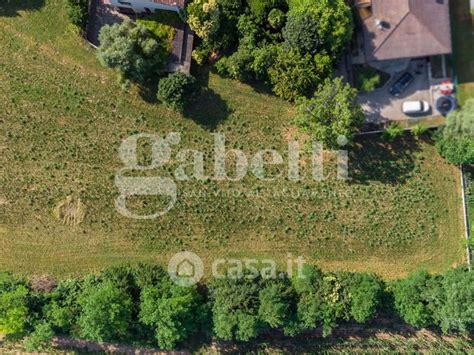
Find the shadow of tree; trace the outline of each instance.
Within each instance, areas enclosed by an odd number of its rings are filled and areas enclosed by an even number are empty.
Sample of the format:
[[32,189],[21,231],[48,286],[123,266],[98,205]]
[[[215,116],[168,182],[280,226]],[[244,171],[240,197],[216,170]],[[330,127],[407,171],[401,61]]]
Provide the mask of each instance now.
[[377,137],[372,136],[363,138],[359,137],[350,152],[349,160],[352,183],[366,184],[372,181],[377,181],[388,184],[396,184],[403,183],[409,178],[411,173],[415,167],[415,159],[413,154],[420,150],[419,141],[411,136],[407,135],[397,139],[393,142],[384,141],[381,137]]
[[43,7],[45,0],[0,0],[0,16],[5,17],[14,17],[19,15],[18,12],[23,10],[24,11],[30,11],[37,10]]
[[232,112],[232,110],[222,98],[210,88],[203,88],[201,93],[196,99],[183,113],[186,118],[189,118],[207,129],[212,130],[216,129],[219,123],[227,119]]

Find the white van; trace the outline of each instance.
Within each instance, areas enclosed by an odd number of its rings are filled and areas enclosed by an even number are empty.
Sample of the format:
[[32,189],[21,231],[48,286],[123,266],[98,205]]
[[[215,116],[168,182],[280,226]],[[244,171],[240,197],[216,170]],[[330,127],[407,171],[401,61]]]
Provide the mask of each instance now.
[[403,113],[408,115],[411,114],[419,114],[426,113],[430,110],[430,106],[428,102],[424,101],[407,101],[403,103],[402,108]]

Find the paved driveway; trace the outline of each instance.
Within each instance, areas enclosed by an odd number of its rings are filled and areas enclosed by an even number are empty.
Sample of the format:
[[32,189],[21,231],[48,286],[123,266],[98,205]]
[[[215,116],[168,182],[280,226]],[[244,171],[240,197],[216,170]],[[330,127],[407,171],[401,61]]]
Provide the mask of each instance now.
[[401,73],[395,74],[389,82],[382,88],[369,93],[363,93],[359,95],[359,101],[366,116],[366,120],[371,123],[383,123],[388,121],[405,120],[408,118],[402,111],[402,103],[406,101],[419,100],[426,100],[433,108],[433,103],[431,98],[430,87],[426,62],[425,61],[423,67],[419,67],[420,61],[416,61],[411,63],[408,70],[414,75],[415,80],[400,97],[393,97],[388,91],[391,85],[400,77]]

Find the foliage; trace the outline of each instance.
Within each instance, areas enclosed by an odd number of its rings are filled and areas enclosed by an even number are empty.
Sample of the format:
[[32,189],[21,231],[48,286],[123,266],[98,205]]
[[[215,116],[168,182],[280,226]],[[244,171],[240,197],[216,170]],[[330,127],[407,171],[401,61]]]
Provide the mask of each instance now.
[[156,38],[159,42],[164,44],[169,53],[173,48],[173,40],[176,33],[176,28],[175,28],[180,21],[179,16],[175,12],[171,11],[157,11],[153,15],[143,18],[136,19],[136,23],[145,27],[156,36]]
[[37,324],[34,330],[28,337],[25,344],[25,348],[27,352],[40,351],[44,351],[49,350],[51,346],[51,342],[54,335],[53,329],[50,324],[46,322],[41,323]]
[[383,289],[383,284],[379,277],[372,274],[361,273],[359,274],[353,274],[350,280],[349,288],[349,292],[351,300],[351,305],[350,312],[353,319],[360,323],[364,323],[373,318],[381,304]]
[[411,127],[411,132],[413,136],[419,137],[423,135],[427,132],[428,132],[428,128],[425,126],[417,124]]
[[348,84],[345,84],[341,78],[337,78],[333,80],[327,79],[318,88],[311,99],[302,98],[298,103],[296,120],[298,125],[327,148],[338,148],[341,146],[340,137],[345,137],[345,143],[352,140],[353,135],[356,130],[364,121],[364,117],[360,106],[357,102],[357,91]]
[[267,20],[269,24],[272,28],[276,30],[280,30],[284,25],[286,20],[286,15],[282,10],[277,8],[274,8],[269,12]]
[[298,13],[300,12],[295,12],[289,14],[286,24],[283,30],[283,37],[285,41],[285,45],[289,48],[299,51],[303,55],[309,54],[314,55],[318,52],[321,42],[317,31],[319,24],[319,19],[310,12]]
[[284,2],[281,0],[249,0],[248,3],[250,12],[259,23],[263,23],[267,18],[270,11],[274,8],[283,6]]
[[411,274],[411,275],[404,279],[397,280],[393,285],[394,305],[395,309],[407,323],[416,327],[425,327],[433,324],[432,313],[428,304],[427,297],[431,277],[427,272],[422,271]]
[[278,51],[276,47],[272,45],[256,48],[253,52],[253,62],[251,65],[252,70],[256,79],[265,82],[269,82],[269,69],[274,65],[276,56]]
[[467,271],[463,266],[449,271],[443,275],[440,287],[443,291],[442,301],[437,304],[433,311],[433,317],[444,333],[462,332],[466,333],[474,331],[474,273]]
[[71,23],[85,31],[87,25],[89,9],[89,0],[65,0],[66,5],[66,9],[68,17]]
[[176,72],[163,79],[159,82],[157,96],[160,101],[167,107],[176,111],[182,112],[192,99],[199,89],[196,79],[192,76],[180,72]]
[[394,122],[391,122],[385,130],[383,134],[383,138],[390,141],[394,141],[394,140],[403,136],[404,135],[404,131],[402,127],[398,124]]
[[252,52],[246,47],[241,47],[229,57],[224,57],[219,60],[216,65],[216,70],[220,75],[225,76],[242,81],[247,81],[251,79],[253,75],[252,70],[252,65],[254,60]]
[[29,292],[27,286],[20,281],[16,279],[9,274],[1,273],[0,276],[0,333],[16,336],[21,335],[25,332],[29,321],[29,311],[28,302]]
[[159,73],[164,66],[168,57],[167,44],[157,40],[151,32],[144,26],[130,21],[126,21],[120,24],[108,25],[102,27],[99,38],[101,44],[97,52],[97,57],[102,65],[118,70],[127,79],[142,83],[148,78]]
[[87,339],[98,341],[110,341],[124,338],[127,334],[128,328],[131,321],[132,301],[128,294],[113,283],[109,281],[96,285],[88,285],[84,290],[78,301],[81,308],[81,313],[78,322],[80,329],[80,335]]
[[213,329],[216,336],[221,339],[226,340],[230,340],[234,339],[242,341],[247,341],[258,336],[261,325],[261,321],[258,316],[259,303],[258,300],[259,293],[262,283],[262,278],[259,276],[255,278],[246,277],[232,278],[218,278],[213,281],[210,286],[210,296],[212,304],[212,311]]
[[358,90],[365,92],[370,92],[376,89],[381,87],[390,79],[389,75],[385,73],[368,66],[356,65],[358,66],[354,66],[355,83]]
[[327,77],[330,71],[330,60],[326,57],[315,56],[314,59],[310,54],[302,55],[296,51],[292,50],[287,51],[282,48],[278,48],[274,64],[269,68],[268,72],[275,94],[289,101],[294,101],[299,97],[309,95],[317,86],[321,82],[322,78]]
[[316,28],[317,36],[320,40],[320,45],[323,50],[333,58],[337,58],[349,42],[352,36],[353,27],[352,14],[351,8],[347,4],[345,0],[321,0],[317,1],[309,0],[291,0],[289,3],[289,17],[306,14],[311,14],[312,18],[318,20],[318,24]]
[[441,127],[436,140],[436,145],[440,154],[450,162],[454,164],[470,164],[474,163],[474,98],[466,101],[464,107],[459,110],[451,112],[447,117],[445,125]]
[[141,295],[140,318],[143,323],[154,328],[159,346],[165,349],[172,349],[179,343],[187,339],[200,328],[201,322],[206,316],[201,298],[194,286],[190,287],[183,287],[176,284],[168,278],[164,278],[158,285],[145,287],[142,291]]

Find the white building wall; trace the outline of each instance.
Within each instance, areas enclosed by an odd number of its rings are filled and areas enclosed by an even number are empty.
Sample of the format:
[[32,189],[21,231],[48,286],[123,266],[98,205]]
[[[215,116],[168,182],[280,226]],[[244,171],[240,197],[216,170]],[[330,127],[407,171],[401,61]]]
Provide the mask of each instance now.
[[157,10],[165,10],[174,11],[178,12],[179,10],[177,6],[172,6],[159,3],[155,2],[152,0],[110,0],[111,5],[115,7],[119,7],[131,9],[138,13],[146,12],[146,8],[153,12]]

